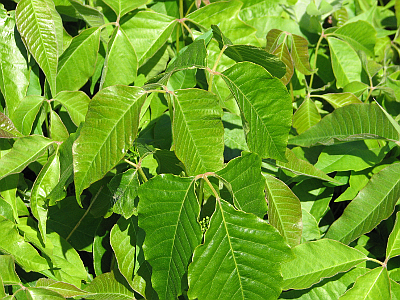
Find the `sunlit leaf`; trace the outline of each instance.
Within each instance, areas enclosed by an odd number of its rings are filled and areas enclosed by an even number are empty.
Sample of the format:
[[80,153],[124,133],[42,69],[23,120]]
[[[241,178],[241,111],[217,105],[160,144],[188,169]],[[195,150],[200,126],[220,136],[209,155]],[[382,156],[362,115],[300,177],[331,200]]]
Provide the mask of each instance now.
[[128,284],[125,279],[122,275],[116,272],[112,272],[108,273],[105,273],[98,276],[89,284],[85,290],[93,295],[86,297],[93,300],[101,300],[105,299],[110,300],[133,300],[135,299],[133,290]]
[[127,13],[135,9],[148,2],[148,0],[104,0],[104,4],[105,3],[112,8],[119,18],[120,17],[121,17]]
[[104,23],[104,17],[102,13],[95,8],[88,5],[84,5],[83,3],[78,0],[68,0],[73,8],[75,9],[76,15],[79,19],[83,19],[89,26],[94,27],[99,27],[103,25]]
[[40,109],[42,105],[45,100],[45,98],[41,96],[27,96],[20,102],[18,106],[15,110],[12,117],[15,126],[22,134],[27,135],[31,134],[33,124]]
[[327,93],[320,95],[316,95],[316,97],[319,97],[325,100],[332,105],[335,109],[349,104],[358,103],[363,103],[352,93]]
[[11,120],[4,114],[0,112],[0,138],[8,138],[21,137],[23,136],[15,127]]
[[90,99],[84,92],[80,91],[68,92],[70,91],[60,91],[54,99],[61,103],[67,110],[72,120],[77,127],[84,121],[87,112]]
[[293,75],[294,71],[294,67],[291,55],[290,56],[289,50],[286,44],[287,43],[282,43],[271,53],[275,55],[285,64],[286,68],[286,72],[285,75],[281,78],[282,84],[287,85],[290,81]]
[[389,259],[396,256],[400,255],[400,214],[399,211],[396,215],[396,222],[392,231],[389,237],[386,252],[386,258]]
[[306,39],[300,36],[293,34],[292,37],[292,45],[291,52],[294,64],[297,70],[306,75],[310,75],[314,72],[311,67],[309,62],[308,47],[308,43]]
[[311,99],[307,97],[296,111],[294,115],[293,116],[293,127],[296,128],[297,132],[300,134],[307,130],[316,124],[321,120],[321,117],[315,104]]
[[15,271],[14,258],[10,255],[0,255],[0,268],[1,270],[0,277],[3,283],[3,284],[8,285],[17,284],[21,284],[21,280],[20,279]]
[[68,131],[59,115],[53,110],[51,108],[50,113],[50,136],[54,141],[63,142],[69,137],[69,135]]

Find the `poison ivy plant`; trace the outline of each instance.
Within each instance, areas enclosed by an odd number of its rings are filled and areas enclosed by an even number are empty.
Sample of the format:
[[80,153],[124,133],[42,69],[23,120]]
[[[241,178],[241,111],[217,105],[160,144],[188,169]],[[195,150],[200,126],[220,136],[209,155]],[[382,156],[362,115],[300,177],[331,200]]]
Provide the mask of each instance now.
[[151,300],[200,299],[400,299],[400,213],[400,68],[400,1],[334,0],[169,1],[161,0],[14,0],[0,4],[0,260],[0,299],[147,299]]

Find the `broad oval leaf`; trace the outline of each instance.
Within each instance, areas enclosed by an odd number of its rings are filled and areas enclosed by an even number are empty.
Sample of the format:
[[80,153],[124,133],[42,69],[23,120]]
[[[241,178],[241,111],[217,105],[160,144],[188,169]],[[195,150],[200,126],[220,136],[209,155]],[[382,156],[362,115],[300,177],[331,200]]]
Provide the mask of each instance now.
[[104,0],[104,4],[105,3],[112,8],[115,13],[117,14],[118,18],[122,17],[122,16],[131,11],[137,8],[142,5],[146,4],[149,0]]
[[76,194],[78,199],[83,190],[92,183],[100,179],[121,160],[136,137],[138,129],[140,111],[146,97],[145,93],[141,88],[124,86],[113,86],[102,90],[97,93],[90,103],[85,122],[81,130],[79,138],[74,142],[73,151],[75,182]]
[[83,31],[77,36],[73,38],[71,43],[61,56],[58,63],[58,69],[56,81],[57,81],[57,92],[66,91],[74,91],[80,89],[94,73],[100,42],[100,37],[101,29],[93,27]]
[[262,299],[277,299],[281,292],[282,279],[280,268],[282,263],[292,258],[292,252],[276,229],[263,220],[254,215],[235,210],[230,204],[223,200],[218,200],[217,207],[210,221],[210,225],[205,235],[205,242],[195,250],[192,262],[189,266],[188,276],[189,280],[189,288],[188,295],[190,299]]
[[176,155],[184,164],[188,175],[195,175],[218,170],[222,168],[223,162],[223,152],[224,146],[223,133],[224,131],[221,119],[223,113],[216,96],[210,92],[198,89],[175,90],[173,97],[173,102],[174,108],[172,129]]
[[393,229],[389,237],[386,252],[386,258],[387,260],[393,257],[400,255],[400,212],[397,212],[396,217],[396,221]]
[[282,265],[282,273],[284,278],[283,289],[305,289],[318,282],[323,278],[327,278],[335,275],[340,272],[344,272],[364,261],[367,260],[367,256],[358,250],[352,248],[334,240],[322,239],[317,241],[304,243],[297,246],[292,249],[296,258]]
[[23,135],[17,130],[12,122],[6,115],[1,112],[0,113],[0,138],[11,138],[22,137]]
[[16,21],[18,29],[26,44],[29,50],[45,74],[50,86],[52,93],[56,95],[56,82],[58,59],[59,54],[62,50],[62,31],[60,35],[60,29],[62,30],[62,23],[61,18],[55,9],[53,1],[47,0],[22,0],[17,4],[16,15]]
[[201,228],[197,221],[198,219],[200,210],[198,201],[194,192],[194,182],[192,178],[183,178],[168,174],[157,176],[140,186],[139,191],[139,198],[140,198],[138,210],[139,215],[139,226],[145,230],[146,235],[143,248],[146,260],[152,265],[152,283],[153,287],[157,292],[160,300],[175,299],[182,293],[181,281],[183,276],[187,271],[187,267],[195,247],[200,244],[201,238]]
[[38,136],[30,136],[18,139],[14,144],[10,152],[0,158],[0,179],[10,174],[18,173],[22,171],[28,164],[34,161],[43,154],[46,149],[53,143],[53,141],[42,136]]
[[400,163],[395,163],[390,165],[371,177],[370,181],[365,186],[345,209],[341,217],[332,224],[325,237],[340,241],[346,244],[348,244],[363,234],[369,232],[373,229],[383,220],[389,217],[393,212],[395,206],[400,196]]
[[269,224],[277,228],[281,235],[285,238],[287,243],[292,247],[300,244],[302,233],[302,214],[300,201],[287,185],[278,179],[269,175],[265,175],[268,206],[268,216]]
[[291,100],[286,88],[278,79],[273,77],[262,67],[249,62],[243,62],[236,64],[222,73],[222,77],[236,100],[241,110],[244,123],[243,125],[246,135],[246,139],[250,150],[256,153],[263,158],[271,158],[286,162],[285,153],[292,120],[292,107]]
[[370,104],[351,104],[336,109],[330,114],[326,116],[318,123],[303,133],[290,139],[288,143],[308,147],[319,143],[328,145],[333,143],[334,139],[341,141],[348,141],[362,139],[385,139],[393,141],[400,141],[400,134],[381,109],[375,103]]
[[76,126],[79,126],[85,119],[86,114],[88,110],[90,99],[84,92],[80,91],[60,91],[54,99],[61,103],[66,109],[72,120]]

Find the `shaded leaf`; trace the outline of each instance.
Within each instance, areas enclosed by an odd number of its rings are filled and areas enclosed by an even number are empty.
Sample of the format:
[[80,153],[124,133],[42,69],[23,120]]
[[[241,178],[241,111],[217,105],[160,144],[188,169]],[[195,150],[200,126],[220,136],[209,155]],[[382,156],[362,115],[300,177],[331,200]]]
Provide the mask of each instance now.
[[400,183],[400,164],[396,163],[383,169],[372,177],[366,186],[361,190],[357,196],[345,209],[341,217],[332,224],[325,237],[340,241],[347,244],[362,235],[372,230],[383,220],[387,218],[393,213],[394,207],[399,199]]
[[197,222],[199,214],[199,206],[194,190],[194,181],[190,178],[182,178],[167,174],[165,175],[157,176],[140,186],[139,191],[139,225],[146,233],[143,249],[146,259],[152,267],[152,286],[157,292],[160,299],[168,299],[175,298],[182,293],[181,281],[183,276],[187,271],[187,266],[194,250],[201,240],[201,231],[200,226]]
[[80,91],[60,91],[54,99],[61,103],[66,109],[75,125],[78,126],[84,121],[87,112],[90,99],[84,92]]

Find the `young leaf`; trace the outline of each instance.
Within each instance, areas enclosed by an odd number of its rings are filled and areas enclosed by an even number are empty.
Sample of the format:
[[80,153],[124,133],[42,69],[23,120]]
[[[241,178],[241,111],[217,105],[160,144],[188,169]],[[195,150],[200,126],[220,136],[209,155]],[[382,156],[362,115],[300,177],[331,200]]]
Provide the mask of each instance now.
[[17,4],[16,15],[16,21],[18,29],[26,44],[29,50],[45,74],[50,86],[52,93],[56,95],[56,77],[57,73],[58,57],[62,50],[62,23],[61,18],[55,9],[53,1],[47,0],[22,0]]
[[143,248],[146,259],[152,267],[152,283],[153,287],[157,292],[161,300],[176,298],[182,293],[181,281],[183,276],[187,271],[187,266],[194,250],[201,240],[201,231],[200,226],[197,222],[199,214],[199,205],[194,190],[194,181],[190,178],[182,178],[167,174],[165,175],[157,176],[140,186],[139,191],[139,198],[140,198],[138,210],[139,216],[139,226],[145,230],[146,235]]
[[139,119],[140,110],[145,100],[146,93],[141,89],[136,87],[120,86],[113,86],[102,90],[95,95],[90,104],[86,120],[81,130],[79,138],[74,142],[73,151],[76,194],[79,202],[79,197],[83,190],[92,183],[100,179],[121,160],[135,139],[138,131]]
[[269,223],[277,229],[291,247],[297,246],[300,242],[302,234],[302,218],[301,205],[299,200],[286,184],[272,176],[268,175],[265,176],[266,184],[268,207],[268,217]]
[[175,91],[173,98],[174,112],[172,129],[176,155],[184,164],[188,175],[195,175],[211,171],[216,171],[222,168],[224,143],[223,139],[222,110],[215,95],[207,91],[196,89],[187,89]]
[[100,42],[100,35],[101,29],[93,27],[82,31],[78,36],[74,37],[70,45],[59,59],[57,77],[57,93],[63,91],[74,91],[80,89],[94,73],[96,60],[97,58]]
[[33,271],[37,272],[49,269],[50,267],[44,258],[40,256],[36,250],[31,244],[27,243],[21,235],[17,231],[14,223],[8,220],[1,215],[0,216],[0,230],[2,233],[0,236],[0,250],[4,253],[12,255],[16,262],[27,272]]
[[228,189],[232,196],[234,205],[239,209],[245,212],[252,213],[261,218],[263,218],[267,210],[268,209],[264,191],[265,185],[265,180],[261,174],[261,159],[256,154],[243,152],[241,157],[232,160],[221,170],[215,173],[229,184]]
[[340,141],[348,141],[360,139],[385,139],[393,141],[400,141],[400,135],[381,109],[377,105],[373,104],[352,104],[338,108],[324,118],[317,124],[303,133],[290,139],[288,143],[307,147],[319,143],[328,145],[333,143],[334,138]]
[[291,100],[286,88],[278,79],[273,77],[263,67],[247,62],[244,62],[236,64],[222,73],[222,77],[234,96],[241,110],[244,122],[243,126],[246,134],[247,143],[251,151],[257,153],[260,157],[265,158],[270,157],[282,161],[286,161],[285,154],[289,130],[291,126],[292,110]]
[[68,92],[70,91],[60,91],[54,99],[61,103],[66,109],[75,125],[78,126],[84,121],[87,112],[90,99],[84,92],[80,91]]
[[353,287],[338,299],[341,300],[362,300],[366,299],[381,300],[391,299],[390,290],[390,281],[387,269],[386,267],[377,267],[364,275],[360,276],[356,281]]
[[306,75],[310,75],[315,72],[313,71],[311,67],[309,61],[308,47],[308,43],[306,39],[300,36],[293,34],[292,35],[292,47],[291,52],[293,59],[294,64],[297,70],[301,72],[302,74]]
[[339,107],[342,107],[349,104],[358,103],[362,103],[362,101],[357,98],[353,93],[329,93],[321,95],[316,95],[314,96],[319,97],[325,100],[332,105],[335,109]]
[[279,29],[271,29],[268,33],[266,37],[267,41],[266,50],[267,51],[271,53],[275,51],[278,47],[281,34],[282,36],[283,31]]
[[0,61],[0,89],[4,97],[8,112],[8,115],[11,116],[21,100],[26,96],[26,92],[29,84],[29,74],[27,56],[27,52],[22,42],[20,35],[15,29],[15,18],[14,14],[7,14],[3,17],[0,17],[0,54],[2,58]]
[[14,144],[10,152],[0,158],[0,179],[10,174],[18,173],[22,171],[28,164],[34,161],[43,154],[46,149],[54,142],[42,136],[29,136],[22,138],[18,139]]
[[111,7],[118,17],[119,18],[126,14],[127,13],[145,4],[149,1],[147,0],[104,0],[104,3]]
[[1,272],[0,277],[5,285],[15,285],[22,284],[20,279],[15,271],[14,258],[10,255],[0,255],[0,268]]
[[195,249],[192,263],[189,266],[188,276],[189,280],[189,288],[188,295],[190,299],[251,299],[277,299],[281,292],[282,277],[280,271],[280,265],[292,258],[292,253],[275,228],[254,215],[235,210],[230,204],[223,200],[218,200],[216,210],[211,218],[210,225],[205,235],[205,243]]
[[0,138],[10,138],[23,137],[23,136],[15,127],[11,120],[4,114],[0,112]]
[[400,255],[400,212],[397,212],[396,217],[396,221],[393,229],[389,237],[386,252],[386,259],[388,260],[393,257]]
[[327,278],[336,275],[337,273],[347,271],[358,264],[367,259],[367,256],[358,250],[355,249],[333,240],[326,239],[322,239],[317,241],[304,243],[297,246],[292,249],[296,258],[282,265],[282,272],[284,280],[283,289],[305,289],[318,282],[323,278]]
[[315,104],[308,96],[296,111],[294,115],[293,116],[293,127],[297,129],[298,134],[300,134],[304,132],[316,124],[321,120],[321,117]]
[[45,98],[41,96],[35,96],[31,95],[33,96],[28,96],[23,99],[19,104],[19,105],[15,110],[12,116],[12,119],[16,128],[24,135],[28,135],[31,133],[33,124],[40,109],[42,105],[45,100]]
[[388,166],[373,176],[365,187],[361,190],[357,196],[345,209],[341,217],[332,224],[325,237],[340,241],[347,244],[364,234],[371,231],[383,220],[389,217],[392,213],[396,204],[399,199],[400,179],[400,164],[396,163]]
[[277,56],[285,65],[286,69],[285,75],[281,78],[282,84],[287,85],[290,81],[294,73],[294,68],[293,61],[286,43],[282,43],[271,53]]
[[101,82],[101,88],[103,88],[117,84],[128,85],[133,83],[136,78],[137,72],[137,59],[135,51],[124,31],[120,27],[116,27],[108,45],[108,51],[103,71]]

